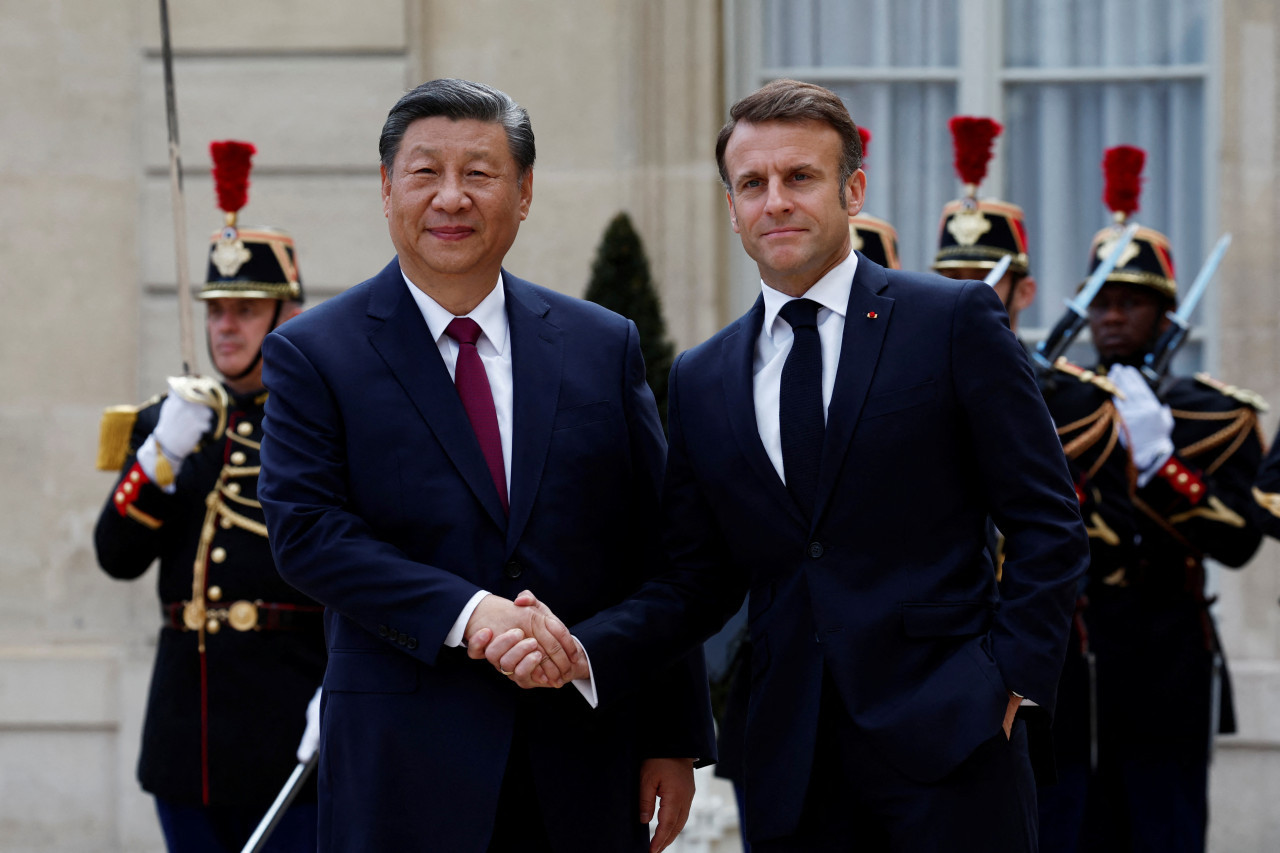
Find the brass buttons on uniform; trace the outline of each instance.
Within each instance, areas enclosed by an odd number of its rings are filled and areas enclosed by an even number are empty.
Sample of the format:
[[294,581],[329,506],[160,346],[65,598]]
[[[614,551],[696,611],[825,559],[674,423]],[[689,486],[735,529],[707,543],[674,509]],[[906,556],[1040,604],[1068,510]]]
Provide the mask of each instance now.
[[235,482],[227,483],[226,489],[229,494],[234,495],[238,495],[241,490],[240,484]]
[[227,553],[225,549],[221,547],[216,547],[211,551],[210,558],[214,563],[222,563],[226,560]]
[[246,461],[247,457],[242,451],[235,451],[230,456],[230,462],[235,465],[243,465]]
[[220,521],[220,526],[224,529],[229,529],[234,525],[231,519],[227,517],[223,517]]
[[242,436],[247,436],[252,434],[254,430],[253,424],[247,421],[242,421],[237,426],[235,431]]
[[233,603],[227,613],[228,624],[237,631],[249,631],[257,627],[259,614],[257,604],[250,601],[241,600]]
[[219,632],[221,626],[219,621],[215,618],[211,618],[207,620],[205,627],[206,632],[210,634],[215,634]]
[[210,587],[207,592],[207,598],[212,601],[219,601],[222,597],[222,591],[220,587],[215,585]]

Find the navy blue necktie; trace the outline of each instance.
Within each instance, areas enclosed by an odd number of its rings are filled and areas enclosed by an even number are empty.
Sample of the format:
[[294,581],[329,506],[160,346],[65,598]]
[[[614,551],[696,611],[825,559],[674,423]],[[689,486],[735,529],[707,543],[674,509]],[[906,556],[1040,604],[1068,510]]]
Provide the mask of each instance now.
[[784,364],[781,378],[779,416],[783,465],[787,489],[800,506],[808,519],[812,520],[816,495],[820,460],[825,430],[825,422],[822,397],[822,374],[821,345],[816,321],[819,304],[807,299],[795,299],[783,306],[779,314],[792,328],[795,340]]

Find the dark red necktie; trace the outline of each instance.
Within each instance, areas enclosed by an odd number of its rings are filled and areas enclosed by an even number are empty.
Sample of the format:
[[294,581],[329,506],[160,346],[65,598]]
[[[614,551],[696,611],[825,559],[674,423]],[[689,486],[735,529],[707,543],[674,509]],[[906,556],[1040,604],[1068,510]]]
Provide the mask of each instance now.
[[509,507],[501,439],[490,385],[476,346],[481,330],[478,324],[470,318],[455,318],[448,325],[445,333],[460,345],[455,370],[455,386],[480,445],[504,511],[509,513]]

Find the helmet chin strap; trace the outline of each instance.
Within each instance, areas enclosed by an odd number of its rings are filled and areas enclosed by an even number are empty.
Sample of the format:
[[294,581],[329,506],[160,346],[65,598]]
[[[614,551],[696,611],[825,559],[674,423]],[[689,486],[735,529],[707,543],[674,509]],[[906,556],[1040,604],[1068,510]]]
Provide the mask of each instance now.
[[[223,374],[224,378],[231,381],[238,381],[250,375],[259,365],[262,359],[262,347],[260,343],[252,361],[244,370],[234,375]],[[268,329],[268,333],[277,328],[283,305],[283,300],[275,300],[275,309]],[[216,364],[212,351],[210,336],[206,329],[206,345],[211,363]]]

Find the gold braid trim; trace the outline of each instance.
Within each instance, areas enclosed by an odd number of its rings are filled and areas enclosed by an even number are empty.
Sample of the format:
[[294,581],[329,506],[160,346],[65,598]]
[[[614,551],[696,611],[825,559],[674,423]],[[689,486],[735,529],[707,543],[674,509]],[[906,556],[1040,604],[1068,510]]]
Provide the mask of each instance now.
[[1169,523],[1176,525],[1195,518],[1200,517],[1236,528],[1243,528],[1246,523],[1244,519],[1224,504],[1215,496],[1208,496],[1206,505],[1194,508],[1186,512],[1168,518]]
[[260,443],[251,440],[239,435],[238,433],[230,432],[229,437],[231,440],[243,446],[256,450],[260,450]]
[[1253,497],[1258,504],[1267,511],[1276,517],[1280,517],[1280,493],[1270,493],[1264,492],[1255,486],[1252,490]]
[[217,508],[217,513],[225,521],[229,522],[233,525],[254,533],[264,538],[268,538],[268,532],[265,524],[255,521],[240,514],[221,503]]
[[157,530],[163,526],[163,522],[153,516],[138,509],[131,503],[126,510],[126,514],[131,518],[152,530]]
[[1104,434],[1109,433],[1106,445],[1099,455],[1097,460],[1086,472],[1086,476],[1093,478],[1109,458],[1118,441],[1119,435],[1116,410],[1112,402],[1108,401],[1098,408],[1094,413],[1071,424],[1061,427],[1057,431],[1060,436],[1078,429],[1089,427],[1083,432],[1063,445],[1066,457],[1073,461],[1098,442]]
[[1104,543],[1111,546],[1116,546],[1120,544],[1120,537],[1106,523],[1102,518],[1099,513],[1093,512],[1090,519],[1094,526],[1086,526],[1086,530],[1089,538],[1101,540]]
[[[1231,420],[1230,424],[1214,433],[1187,446],[1177,448],[1180,455],[1186,457],[1198,456],[1230,441],[1252,424],[1248,422],[1254,419],[1253,409],[1236,409],[1232,411],[1189,411],[1175,409],[1171,411],[1175,419],[1184,420]],[[1221,456],[1214,466],[1223,464]]]

